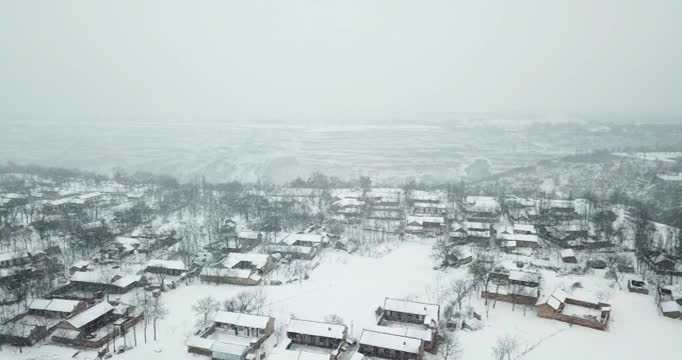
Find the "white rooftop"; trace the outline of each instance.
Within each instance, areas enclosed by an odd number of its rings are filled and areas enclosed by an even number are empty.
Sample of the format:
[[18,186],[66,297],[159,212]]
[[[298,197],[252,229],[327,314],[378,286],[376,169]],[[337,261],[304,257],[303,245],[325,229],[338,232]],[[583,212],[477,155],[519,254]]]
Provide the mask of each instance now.
[[440,306],[436,304],[422,303],[413,301],[389,298],[386,298],[384,304],[384,310],[393,311],[404,313],[423,315],[426,317],[425,322],[432,320],[438,322]]
[[324,239],[322,235],[316,234],[290,234],[282,240],[282,244],[283,243],[287,245],[292,245],[298,241],[316,243],[322,243]]
[[382,326],[378,325],[367,329],[368,330],[384,333],[403,336],[407,337],[416,338],[426,342],[431,342],[433,335],[432,331],[425,329],[420,329],[408,327],[400,327]]
[[242,313],[223,311],[218,311],[214,318],[214,322],[229,324],[253,328],[261,329],[265,329],[269,321],[270,317],[266,316],[255,315]]
[[239,263],[243,261],[249,262],[253,264],[257,269],[262,269],[267,263],[270,255],[260,254],[251,254],[235,253],[231,253],[223,260],[222,264],[227,268],[232,268]]
[[419,354],[422,343],[422,340],[414,338],[377,332],[365,329],[360,336],[359,343],[362,344],[386,349],[390,349],[415,354]]
[[84,326],[97,319],[109,312],[114,310],[113,306],[108,303],[109,302],[104,301],[97,304],[89,308],[66,320],[65,321],[72,325],[74,328],[79,329]]
[[156,267],[183,271],[187,270],[184,264],[181,260],[168,260],[156,259],[152,259],[147,263],[147,267]]
[[336,339],[343,339],[346,331],[346,326],[342,325],[313,321],[297,319],[292,319],[289,324],[287,331],[297,333],[331,338]]

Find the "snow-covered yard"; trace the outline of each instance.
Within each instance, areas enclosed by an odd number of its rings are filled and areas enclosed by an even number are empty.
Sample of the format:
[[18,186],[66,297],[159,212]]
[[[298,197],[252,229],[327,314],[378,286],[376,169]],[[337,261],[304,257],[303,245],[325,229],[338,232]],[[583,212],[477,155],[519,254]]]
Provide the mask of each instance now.
[[[630,293],[617,287],[609,288],[611,281],[603,278],[601,272],[593,275],[557,277],[548,272],[542,272],[548,279],[542,283],[548,286],[542,292],[551,292],[556,284],[568,285],[580,280],[583,288],[576,291],[602,288],[611,292],[608,301],[613,309],[608,330],[604,332],[537,317],[533,308],[525,313],[520,305],[512,312],[512,305],[500,302],[490,308],[488,318],[478,296],[473,298],[472,303],[483,309],[485,328],[475,332],[460,331],[459,337],[463,347],[462,359],[492,359],[491,349],[500,335],[515,334],[529,351],[519,358],[528,360],[623,359],[665,358],[673,354],[679,347],[676,341],[682,331],[682,321],[660,317],[652,296]],[[445,271],[433,270],[431,240],[396,243],[393,250],[379,259],[330,250],[324,251],[320,266],[310,272],[310,279],[281,286],[266,286],[267,302],[265,313],[275,317],[278,326],[286,324],[291,315],[304,319],[321,320],[327,315],[335,314],[346,320],[351,335],[358,337],[363,328],[376,325],[374,312],[386,296],[435,302],[452,280],[466,276],[465,268]],[[161,297],[170,314],[159,323],[159,341],[144,344],[141,326],[137,329],[138,347],[121,355],[115,355],[113,359],[130,360],[139,359],[152,360],[208,359],[187,353],[184,343],[195,327],[197,317],[190,308],[199,299],[209,295],[221,301],[249,288],[229,285],[205,285],[198,282],[166,293]],[[74,349],[44,344],[25,349],[21,355],[16,348],[4,347],[0,357],[16,359],[69,359],[75,353]],[[85,351],[76,358],[91,359],[97,354]],[[132,344],[132,333],[128,333],[128,344]]]

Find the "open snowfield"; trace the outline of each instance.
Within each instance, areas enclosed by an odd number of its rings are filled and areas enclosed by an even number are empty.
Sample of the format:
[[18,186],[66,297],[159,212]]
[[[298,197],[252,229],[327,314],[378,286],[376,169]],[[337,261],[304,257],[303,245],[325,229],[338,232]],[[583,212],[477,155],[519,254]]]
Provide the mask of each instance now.
[[[608,302],[613,306],[612,317],[606,332],[581,327],[537,317],[533,308],[525,314],[519,305],[513,312],[511,304],[499,302],[485,318],[485,308],[476,296],[470,301],[484,313],[485,327],[477,332],[458,332],[463,348],[461,359],[492,359],[491,349],[499,335],[516,334],[528,353],[517,358],[530,360],[645,359],[668,358],[680,348],[676,341],[682,333],[682,321],[667,319],[659,315],[653,296],[628,293],[615,287],[609,288],[611,281],[604,279],[601,273],[581,277],[573,276],[557,277],[545,271],[543,285],[550,293],[554,286],[567,285],[579,280],[583,286],[582,293],[599,287],[610,292]],[[267,313],[277,318],[277,326],[285,324],[292,314],[303,319],[322,320],[326,315],[336,314],[343,318],[352,329],[352,335],[358,336],[363,327],[375,325],[374,309],[383,304],[384,297],[406,297],[427,301],[435,300],[452,280],[466,275],[465,269],[438,271],[432,269],[431,244],[426,241],[397,243],[392,251],[379,259],[327,250],[323,255],[320,266],[312,271],[310,279],[300,283],[265,287],[268,299]],[[196,283],[167,292],[161,297],[171,314],[159,323],[159,340],[145,345],[142,340],[142,328],[138,327],[137,334],[139,347],[113,358],[123,360],[144,359],[154,360],[208,359],[197,355],[187,354],[184,342],[191,333],[197,318],[190,308],[199,298],[209,295],[221,301],[247,288],[227,285],[206,285]],[[0,359],[70,359],[76,350],[68,348],[44,344],[27,349],[21,355],[16,348],[4,347]],[[97,355],[93,352],[83,352],[76,358],[91,359]],[[128,344],[132,343],[132,333],[128,333]]]

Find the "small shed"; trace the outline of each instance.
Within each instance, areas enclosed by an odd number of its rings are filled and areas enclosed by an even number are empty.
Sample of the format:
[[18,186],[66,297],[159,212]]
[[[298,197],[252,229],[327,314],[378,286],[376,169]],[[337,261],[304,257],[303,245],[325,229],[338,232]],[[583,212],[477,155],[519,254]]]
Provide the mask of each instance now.
[[678,303],[674,301],[663,301],[665,302],[661,302],[660,306],[662,314],[667,317],[675,319],[679,319],[682,318],[682,312]]
[[560,253],[562,261],[565,263],[575,264],[577,263],[577,259],[573,249],[562,249]]

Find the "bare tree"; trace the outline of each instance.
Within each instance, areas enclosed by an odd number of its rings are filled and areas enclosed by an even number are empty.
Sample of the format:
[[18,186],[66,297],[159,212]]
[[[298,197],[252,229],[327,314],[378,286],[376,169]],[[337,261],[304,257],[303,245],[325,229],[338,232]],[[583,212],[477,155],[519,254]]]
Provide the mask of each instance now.
[[208,319],[211,314],[218,310],[219,306],[218,302],[214,298],[210,296],[205,296],[207,297],[200,298],[197,303],[192,306],[192,310],[198,315],[202,317],[202,326],[206,326],[208,323]]
[[241,312],[246,313],[256,313],[261,314],[267,299],[263,289],[258,289],[254,291],[246,291],[238,293],[237,295],[224,301],[222,305],[225,311]]
[[520,348],[520,344],[516,336],[510,335],[505,335],[497,338],[497,342],[493,348],[493,353],[494,359],[499,360],[510,360],[519,352]]
[[458,310],[461,311],[462,309],[462,301],[470,294],[473,289],[472,282],[468,280],[462,279],[458,279],[453,282],[451,286],[450,291],[452,293],[454,302],[458,304]]
[[440,333],[442,337],[442,340],[439,351],[440,358],[443,360],[454,360],[459,359],[462,349],[459,340],[454,332],[449,331],[446,329],[442,329]]
[[158,340],[157,339],[157,324],[158,320],[164,319],[168,313],[168,311],[164,304],[161,302],[159,297],[157,297],[151,303],[149,314],[153,322],[153,327],[154,341]]

